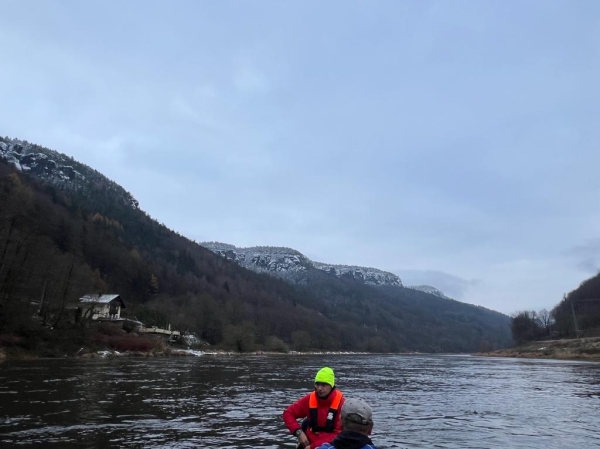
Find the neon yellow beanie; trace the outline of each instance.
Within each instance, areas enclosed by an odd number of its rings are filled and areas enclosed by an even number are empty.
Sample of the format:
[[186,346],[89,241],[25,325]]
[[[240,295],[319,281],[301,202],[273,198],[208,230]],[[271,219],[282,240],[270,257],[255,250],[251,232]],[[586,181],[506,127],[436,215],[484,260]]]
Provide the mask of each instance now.
[[335,384],[335,379],[334,372],[331,368],[327,367],[324,367],[318,371],[315,378],[315,383],[318,382],[329,384],[333,388]]

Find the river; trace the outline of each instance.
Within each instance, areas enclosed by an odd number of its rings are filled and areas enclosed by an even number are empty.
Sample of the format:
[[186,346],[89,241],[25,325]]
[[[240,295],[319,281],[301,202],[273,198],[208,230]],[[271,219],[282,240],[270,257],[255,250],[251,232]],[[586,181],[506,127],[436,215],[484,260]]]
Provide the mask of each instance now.
[[338,387],[348,396],[362,397],[373,406],[375,424],[372,439],[380,448],[583,448],[600,447],[600,364],[584,362],[491,358],[466,356],[334,355],[229,356],[202,355],[197,357],[149,359],[122,358],[10,361],[0,364],[0,447],[89,448],[150,448],[238,447],[295,448],[294,441],[283,425],[280,412],[290,403],[309,391],[316,371],[325,364],[335,369]]

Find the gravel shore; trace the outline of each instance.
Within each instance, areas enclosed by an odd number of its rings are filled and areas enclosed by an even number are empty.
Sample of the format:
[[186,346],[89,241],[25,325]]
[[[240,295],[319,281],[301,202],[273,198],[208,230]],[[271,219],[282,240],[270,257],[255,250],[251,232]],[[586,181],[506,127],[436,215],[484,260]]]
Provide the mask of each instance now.
[[550,340],[530,342],[518,347],[490,352],[480,353],[476,355],[498,357],[535,358],[573,360],[579,360],[600,361],[600,337],[594,337],[592,338]]

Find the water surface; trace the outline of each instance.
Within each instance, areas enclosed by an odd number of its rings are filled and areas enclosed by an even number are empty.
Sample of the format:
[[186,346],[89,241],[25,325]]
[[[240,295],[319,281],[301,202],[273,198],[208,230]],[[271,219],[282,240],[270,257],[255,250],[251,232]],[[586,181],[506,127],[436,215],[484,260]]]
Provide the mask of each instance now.
[[59,448],[79,447],[150,448],[236,447],[293,448],[295,439],[289,435],[281,419],[282,409],[308,391],[316,371],[325,364],[335,369],[339,388],[347,395],[366,399],[373,406],[375,425],[372,440],[381,448],[583,448],[600,447],[598,432],[600,405],[600,364],[594,363],[453,356],[376,356],[372,355],[266,356],[221,356],[206,355],[198,357],[151,359],[120,358],[84,360],[47,360],[0,363],[0,446]]

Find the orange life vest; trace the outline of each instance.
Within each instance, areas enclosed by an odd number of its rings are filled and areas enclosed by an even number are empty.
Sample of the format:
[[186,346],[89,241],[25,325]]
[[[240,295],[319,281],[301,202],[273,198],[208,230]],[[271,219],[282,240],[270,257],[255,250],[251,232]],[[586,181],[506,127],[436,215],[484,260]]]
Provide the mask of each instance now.
[[336,390],[336,395],[333,400],[328,411],[325,426],[318,426],[318,397],[315,391],[312,392],[309,399],[309,407],[310,427],[314,433],[323,432],[330,433],[334,431],[335,421],[343,395],[341,391]]

